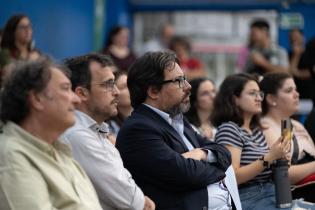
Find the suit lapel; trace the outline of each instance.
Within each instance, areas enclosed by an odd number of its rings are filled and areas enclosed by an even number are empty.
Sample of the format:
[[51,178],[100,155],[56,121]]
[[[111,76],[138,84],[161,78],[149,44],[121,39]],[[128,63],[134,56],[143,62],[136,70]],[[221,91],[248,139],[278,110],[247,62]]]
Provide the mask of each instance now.
[[198,148],[200,147],[199,143],[196,138],[195,133],[195,132],[190,126],[190,124],[188,127],[188,123],[184,120],[184,133],[186,137],[194,147],[194,148]]
[[161,126],[163,128],[161,129],[167,130],[165,131],[174,138],[171,139],[177,141],[186,149],[184,150],[188,151],[188,149],[186,145],[181,138],[177,131],[164,119],[157,113],[148,107],[144,105],[140,105],[140,106],[138,109],[138,111],[156,122],[156,124]]

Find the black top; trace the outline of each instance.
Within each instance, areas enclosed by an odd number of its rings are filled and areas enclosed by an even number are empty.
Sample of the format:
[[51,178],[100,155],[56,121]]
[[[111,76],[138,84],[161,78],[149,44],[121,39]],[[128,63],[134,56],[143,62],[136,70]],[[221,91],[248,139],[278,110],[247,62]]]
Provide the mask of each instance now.
[[302,66],[307,68],[310,72],[312,76],[312,86],[310,91],[313,92],[312,98],[313,102],[313,108],[315,105],[315,75],[313,69],[315,65],[315,37],[314,37],[307,43],[306,48],[304,54],[304,56],[301,64]]

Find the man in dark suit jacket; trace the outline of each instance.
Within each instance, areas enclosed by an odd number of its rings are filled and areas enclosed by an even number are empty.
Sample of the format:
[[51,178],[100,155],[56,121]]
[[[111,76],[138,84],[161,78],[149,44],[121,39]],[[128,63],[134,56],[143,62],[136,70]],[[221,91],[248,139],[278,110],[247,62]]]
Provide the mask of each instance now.
[[[191,88],[178,64],[176,56],[170,52],[156,52],[146,54],[138,59],[129,70],[127,82],[134,111],[124,124],[118,135],[116,145],[121,154],[125,166],[132,174],[136,182],[148,196],[154,200],[158,209],[177,210],[204,210],[212,208],[230,209],[231,199],[223,181],[227,169],[231,163],[230,153],[222,146],[204,139],[195,132],[181,114],[189,109],[189,97]],[[215,202],[209,203],[210,198]]]

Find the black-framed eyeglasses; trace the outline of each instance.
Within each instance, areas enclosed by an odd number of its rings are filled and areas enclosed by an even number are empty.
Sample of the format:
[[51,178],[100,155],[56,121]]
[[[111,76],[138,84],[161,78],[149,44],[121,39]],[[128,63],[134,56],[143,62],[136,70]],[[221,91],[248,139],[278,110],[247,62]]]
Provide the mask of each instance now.
[[111,92],[115,90],[115,86],[117,89],[116,82],[117,81],[110,79],[112,80],[108,80],[100,83],[94,83],[94,84],[92,83],[91,85],[98,85],[107,91],[111,91]]
[[179,87],[179,88],[183,88],[186,84],[187,80],[186,76],[180,76],[176,78],[171,80],[166,80],[162,81],[161,85],[162,83],[162,85],[165,84],[169,83],[173,83],[177,82]]

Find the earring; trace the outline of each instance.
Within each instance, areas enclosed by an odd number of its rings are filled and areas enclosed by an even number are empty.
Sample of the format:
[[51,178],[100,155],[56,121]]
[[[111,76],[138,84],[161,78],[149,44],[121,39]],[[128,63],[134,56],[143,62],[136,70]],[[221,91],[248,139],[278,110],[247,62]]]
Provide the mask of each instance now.
[[276,107],[275,106],[278,104],[276,102],[272,102],[272,106]]

